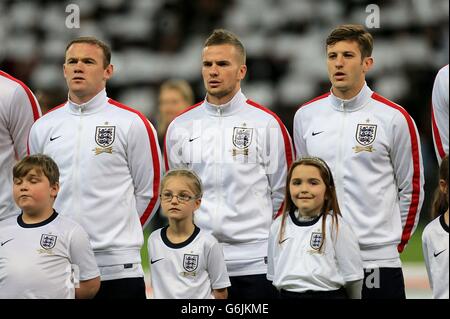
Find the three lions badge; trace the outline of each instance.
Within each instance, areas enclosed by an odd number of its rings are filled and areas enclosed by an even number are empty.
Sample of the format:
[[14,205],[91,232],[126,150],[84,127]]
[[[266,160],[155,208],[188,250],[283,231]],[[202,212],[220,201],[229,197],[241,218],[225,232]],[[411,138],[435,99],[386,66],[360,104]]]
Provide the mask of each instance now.
[[95,141],[99,147],[94,148],[95,155],[98,155],[102,153],[107,153],[112,154],[113,149],[111,145],[112,145],[115,139],[115,126],[97,126],[96,128],[95,137]]

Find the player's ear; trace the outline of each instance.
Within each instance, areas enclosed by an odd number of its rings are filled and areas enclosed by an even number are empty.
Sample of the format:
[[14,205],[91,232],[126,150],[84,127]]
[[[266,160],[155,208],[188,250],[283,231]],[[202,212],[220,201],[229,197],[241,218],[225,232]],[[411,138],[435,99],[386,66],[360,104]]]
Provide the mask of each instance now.
[[110,64],[105,68],[104,73],[104,80],[108,80],[112,77],[114,70],[114,68],[112,64]]
[[363,60],[363,69],[364,73],[366,73],[372,68],[374,63],[374,59],[371,57],[365,57]]

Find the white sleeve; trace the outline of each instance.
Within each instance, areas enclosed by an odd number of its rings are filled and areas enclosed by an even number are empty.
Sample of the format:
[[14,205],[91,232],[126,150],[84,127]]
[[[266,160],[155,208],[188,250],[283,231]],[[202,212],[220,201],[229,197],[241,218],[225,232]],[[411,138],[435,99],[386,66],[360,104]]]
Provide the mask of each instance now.
[[45,141],[43,137],[47,135],[42,130],[42,125],[40,128],[40,121],[36,121],[33,125],[30,130],[30,135],[29,133],[28,141],[29,153],[31,154],[44,153]]
[[303,135],[301,121],[300,110],[298,110],[295,115],[294,117],[293,126],[293,135],[294,139],[295,151],[297,158],[308,155],[306,146],[306,142],[303,138]]
[[73,230],[70,236],[70,245],[69,249],[70,257],[70,261],[73,268],[78,269],[79,273],[79,280],[84,281],[92,279],[100,276],[100,274],[88,236],[81,226],[77,225]]
[[135,120],[130,128],[128,139],[127,152],[129,169],[133,180],[135,191],[136,205],[142,226],[145,227],[154,215],[159,206],[159,188],[162,175],[162,166],[160,149],[157,140],[156,131],[150,122],[141,114],[138,114],[140,118]]
[[20,160],[27,155],[27,143],[30,130],[33,124],[41,115],[40,107],[37,100],[30,90],[26,87],[18,86],[13,95],[11,102],[11,107],[9,124],[11,137],[14,142],[14,149]]
[[440,164],[443,158],[449,151],[449,77],[449,66],[447,65],[438,72],[434,84],[432,94],[432,128],[434,145],[439,164]]
[[398,251],[402,252],[413,233],[417,225],[424,198],[424,176],[421,147],[420,146],[420,138],[415,124],[413,120],[405,110],[394,116],[392,123],[390,155],[398,190],[398,194],[400,205],[400,211],[403,230],[400,244],[398,246]]
[[[350,226],[341,218],[339,217],[337,234],[335,228],[333,231],[334,246],[336,259],[339,269],[346,283],[364,279],[363,265],[358,240]],[[327,217],[331,219],[331,215]]]
[[429,258],[430,257],[428,253],[428,231],[426,226],[422,234],[422,248],[424,260],[428,277],[431,289],[433,290],[433,279],[430,267],[430,263]]
[[294,153],[291,139],[287,130],[282,122],[278,118],[274,118],[270,123],[266,133],[267,149],[267,153],[269,156],[265,159],[266,163],[266,171],[271,191],[271,196],[273,211],[273,217],[280,215],[282,211],[282,205],[284,200],[287,171],[292,163],[294,155]]
[[[269,281],[273,281],[274,277],[274,257],[275,253],[274,251],[276,247],[277,243],[278,235],[278,231],[276,231],[280,228],[275,226],[275,225],[279,225],[279,223],[275,221],[272,225],[270,230],[268,242],[268,246],[267,267],[267,274],[266,276]],[[277,217],[282,219],[282,216]]]
[[208,256],[207,265],[207,269],[211,283],[212,289],[220,289],[225,288],[231,286],[224,258],[223,251],[221,244],[216,241],[210,248]]

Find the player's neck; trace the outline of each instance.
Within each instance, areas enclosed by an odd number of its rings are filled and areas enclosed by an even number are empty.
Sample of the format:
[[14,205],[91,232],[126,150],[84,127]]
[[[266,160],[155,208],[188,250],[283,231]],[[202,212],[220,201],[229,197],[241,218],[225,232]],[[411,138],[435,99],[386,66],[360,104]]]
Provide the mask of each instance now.
[[37,211],[29,211],[23,210],[22,219],[25,224],[35,224],[40,223],[48,219],[52,216],[53,212],[53,208],[51,207],[48,209],[44,209],[46,210],[35,212]]
[[177,243],[181,243],[185,241],[194,233],[195,229],[195,227],[191,220],[173,221],[169,221],[169,226],[167,230],[167,236],[170,241],[171,242],[176,244]]

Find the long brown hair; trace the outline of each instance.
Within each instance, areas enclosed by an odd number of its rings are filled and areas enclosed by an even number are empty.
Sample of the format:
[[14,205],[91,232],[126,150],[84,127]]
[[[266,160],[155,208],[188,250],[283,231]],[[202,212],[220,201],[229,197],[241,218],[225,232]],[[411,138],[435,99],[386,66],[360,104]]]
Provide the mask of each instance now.
[[440,189],[439,184],[435,191],[433,200],[431,216],[433,219],[444,213],[448,210],[449,206],[448,199],[449,175],[449,171],[448,154],[443,159],[440,166],[439,173],[439,180],[443,180],[447,185],[447,193],[443,193]]
[[328,215],[331,215],[332,221],[332,227],[336,227],[336,232],[338,228],[338,215],[341,216],[341,214],[337,199],[334,181],[331,171],[325,161],[317,157],[301,157],[292,164],[289,170],[286,181],[286,185],[284,205],[284,211],[282,217],[279,240],[279,245],[283,241],[286,219],[289,214],[294,212],[297,208],[291,198],[290,187],[293,172],[295,168],[301,165],[308,166],[313,166],[317,168],[326,187],[325,198],[321,211],[322,217],[322,241],[318,250],[321,252],[326,235],[326,219]]

